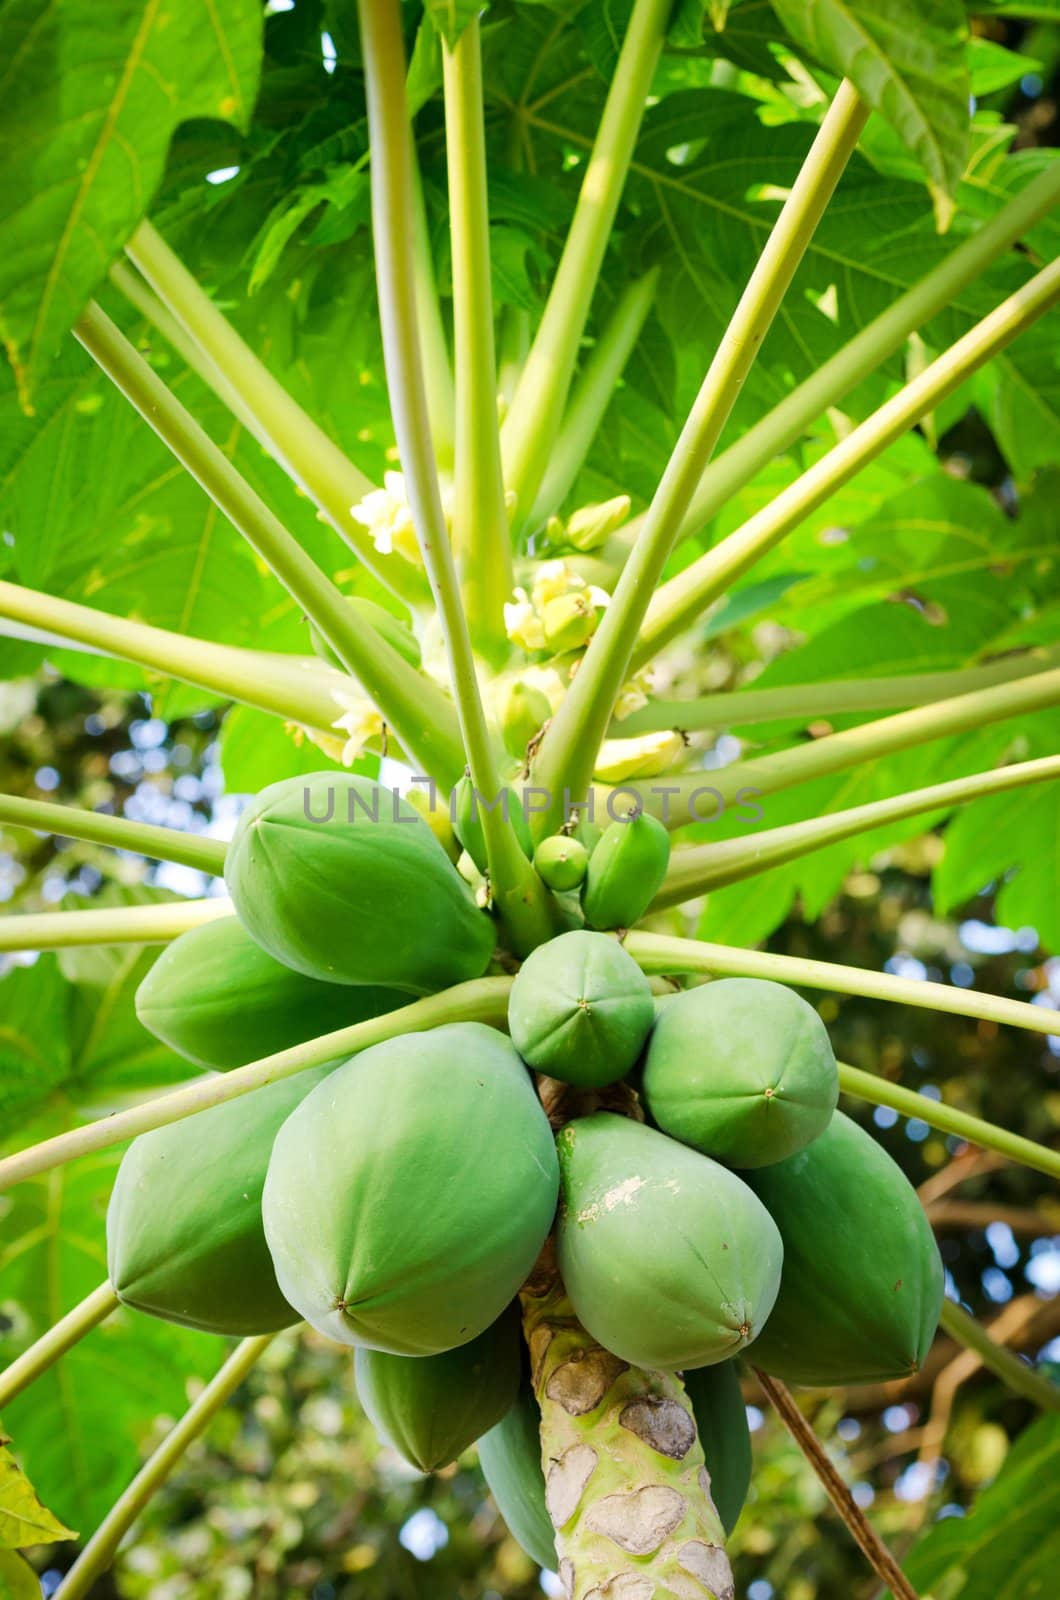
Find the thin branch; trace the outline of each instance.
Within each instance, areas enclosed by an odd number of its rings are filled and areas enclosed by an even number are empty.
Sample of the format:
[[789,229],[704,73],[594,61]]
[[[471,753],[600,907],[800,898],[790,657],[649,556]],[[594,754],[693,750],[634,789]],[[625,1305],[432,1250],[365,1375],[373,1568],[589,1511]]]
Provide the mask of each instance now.
[[1060,668],[1053,669],[873,721],[715,771],[700,770],[676,775],[665,785],[622,784],[622,790],[641,798],[648,810],[658,810],[657,801],[664,796],[663,818],[672,829],[705,818],[697,806],[696,795],[710,796],[712,816],[719,800],[727,804],[741,796],[758,798],[932,741],[1060,704]]
[[992,795],[1060,778],[1060,756],[1043,758],[926,787],[886,800],[878,801],[756,833],[751,836],[695,846],[674,853],[661,890],[652,905],[652,911],[678,904],[692,897],[766,871],[836,843],[906,819],[956,807]]
[[512,552],[501,464],[492,299],[480,28],[477,16],[469,22],[453,49],[442,43],[447,138],[456,364],[456,445],[453,518],[453,540],[460,566],[469,629],[477,645],[492,659],[502,662],[511,650],[505,633],[503,608],[513,591]]
[[506,484],[517,496],[516,518],[523,525],[535,503],[552,444],[565,407],[581,341],[633,153],[672,8],[671,0],[635,0],[593,147],[586,165],[576,209],[549,297],[501,432]]
[[222,841],[194,835],[172,828],[153,825],[70,806],[0,794],[0,824],[89,841],[189,867],[214,876],[223,876],[225,847]]
[[843,1063],[838,1063],[840,1091],[871,1104],[887,1106],[906,1117],[918,1119],[943,1132],[955,1135],[978,1147],[996,1152],[1009,1160],[1060,1180],[1060,1152],[1009,1131],[985,1120],[869,1073]]
[[1037,1237],[1055,1232],[1055,1218],[1035,1209],[1000,1205],[987,1201],[969,1201],[941,1199],[927,1204],[925,1209],[933,1228],[938,1232],[952,1228],[962,1230],[984,1230],[993,1222],[1003,1223],[1016,1234],[1029,1237]]
[[610,737],[628,737],[671,729],[687,733],[731,728],[762,722],[793,719],[805,724],[840,715],[915,707],[1034,674],[1060,662],[1060,648],[1035,646],[984,665],[923,674],[901,674],[759,688],[737,689],[695,699],[677,700],[652,699],[648,704],[611,725]]
[[998,1342],[960,1305],[947,1299],[943,1304],[940,1320],[941,1327],[962,1346],[974,1353],[980,1363],[997,1377],[1005,1386],[1047,1412],[1060,1413],[1060,1387]]
[[648,975],[690,972],[713,976],[738,976],[761,977],[796,986],[887,1001],[949,1014],[991,1021],[1050,1036],[1060,1036],[1060,1011],[975,991],[947,987],[939,983],[912,980],[849,966],[632,930],[626,937],[624,946]]
[[635,667],[643,666],[675,631],[688,624],[847,482],[958,388],[1060,300],[1060,260],[1056,260],[1035,275],[754,516],[680,574],[657,595],[633,657]]
[[[901,296],[708,466],[678,533],[683,538],[697,533],[776,456],[788,450],[813,423],[902,347],[909,336],[956,300],[959,295],[1060,202],[1060,166],[1053,163],[910,290]],[[702,609],[695,590],[701,569],[698,562],[660,588],[650,605],[637,659],[646,659],[693,622]],[[624,532],[628,538],[637,531],[631,523]]]
[[434,266],[425,196],[413,132],[410,126],[410,173],[412,182],[413,220],[412,251],[417,311],[423,357],[425,396],[435,457],[440,467],[450,471],[453,467],[455,394],[453,373]]
[[925,1209],[929,1209],[955,1188],[967,1181],[996,1171],[1004,1165],[1004,1160],[995,1154],[974,1147],[964,1146],[938,1171],[933,1173],[918,1186],[917,1193]]
[[25,630],[27,637],[78,647],[132,663],[148,672],[164,675],[278,716],[298,725],[324,731],[331,727],[339,710],[332,687],[343,687],[344,679],[313,658],[281,655],[202,640],[95,609],[0,580],[0,616]]
[[75,326],[75,334],[84,347],[266,563],[319,629],[345,666],[359,680],[412,759],[423,764],[425,771],[450,786],[457,779],[463,762],[453,709],[437,686],[414,669],[387,642],[355,617],[341,592],[308,555],[138,352],[98,306],[91,305]]
[[151,1100],[60,1134],[0,1161],[0,1192],[29,1178],[228,1101],[309,1068],[357,1053],[389,1038],[460,1021],[478,1021],[501,1029],[506,1025],[508,996],[512,979],[502,977],[473,980],[415,1002],[396,1011],[333,1032],[230,1071],[202,1078]]
[[52,1367],[60,1357],[112,1314],[119,1304],[118,1298],[109,1282],[104,1282],[50,1328],[32,1345],[20,1354],[0,1375],[0,1412],[37,1379]]
[[[426,406],[409,227],[412,201],[403,40],[399,0],[358,0],[367,99],[371,155],[373,236],[385,365],[398,448],[419,545],[441,623],[467,763],[476,791],[490,802],[501,792],[476,673],[475,662],[442,504]],[[527,860],[502,809],[480,809],[494,903],[521,954],[549,936],[552,928],[547,892]]]
[[[566,786],[576,798],[586,794],[599,748],[610,723],[615,700],[627,675],[637,636],[693,495],[739,393],[863,129],[869,110],[846,80],[840,86],[736,308],[682,430],[609,605],[561,705],[546,730],[535,761],[535,781],[556,795]],[[546,833],[556,824],[561,804],[556,798],[540,825]]]
[[[245,420],[254,434],[315,503],[362,563],[399,597],[422,602],[425,589],[414,570],[402,557],[380,558],[366,529],[351,517],[351,507],[372,490],[372,484],[272,375],[149,222],[143,221],[127,245],[127,253],[186,339],[182,354],[240,420]],[[166,338],[171,336],[171,324],[158,321],[151,305],[124,276],[117,275],[118,285]],[[185,348],[188,341],[198,353],[197,357]]]
[[834,1508],[877,1575],[898,1600],[918,1600],[916,1592],[911,1586],[892,1555],[870,1524],[785,1385],[755,1367],[755,1375],[767,1397],[817,1476]]
[[187,1450],[234,1394],[276,1336],[270,1334],[242,1340],[113,1506],[55,1592],[58,1600],[82,1600],[111,1564],[126,1533],[170,1475]]
[[23,914],[0,917],[0,953],[87,947],[99,945],[167,943],[202,923],[233,914],[231,902],[227,898],[217,897],[107,908]]

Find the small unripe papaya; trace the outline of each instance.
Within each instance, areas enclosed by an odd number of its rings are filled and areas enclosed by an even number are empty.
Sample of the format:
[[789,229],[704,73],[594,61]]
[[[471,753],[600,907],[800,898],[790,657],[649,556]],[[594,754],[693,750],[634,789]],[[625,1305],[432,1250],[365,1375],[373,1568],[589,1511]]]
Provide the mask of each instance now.
[[[421,652],[419,644],[411,627],[382,606],[368,599],[358,596],[347,596],[347,603],[359,621],[376,632],[412,666],[418,668],[421,664]],[[310,623],[310,639],[315,653],[328,664],[345,671],[345,667],[317,627]]]
[[768,1211],[742,1179],[708,1158],[643,1125],[604,1111],[568,1122],[557,1139],[561,1176],[561,1207],[557,1235],[558,1266],[577,1317],[600,1344],[633,1366],[681,1371],[727,1360],[756,1339],[766,1324],[778,1292],[783,1252],[780,1235]]
[[838,1111],[825,1132],[800,1152],[777,1165],[748,1172],[746,1178],[774,1217],[784,1242],[783,1274],[776,1306],[752,1358],[763,1370],[794,1384],[825,1387],[908,1378],[920,1368],[932,1342],[941,1310],[945,1277],[938,1249],[920,1199],[898,1166],[870,1134]]
[[745,1502],[751,1478],[752,1456],[751,1438],[736,1363],[728,1361],[690,1371],[684,1375],[685,1390],[692,1407],[710,1479],[709,1491],[727,1535],[732,1532]]
[[583,909],[588,926],[599,929],[620,929],[632,927],[642,917],[661,886],[669,863],[670,845],[667,830],[660,821],[642,810],[623,820],[612,822],[605,830],[590,856],[582,897]]
[[499,1317],[524,1282],[551,1227],[559,1185],[554,1139],[528,1073],[507,1036],[479,1023],[459,1023],[389,1040],[349,1060],[308,1096],[282,1127],[273,1150],[261,1203],[266,1235],[282,1293],[312,1325],[331,1339],[402,1355],[431,1356],[469,1342]]
[[478,1440],[479,1460],[488,1488],[513,1538],[540,1568],[554,1572],[558,1566],[553,1525],[547,1509],[540,1434],[541,1415],[537,1401],[528,1383],[524,1383],[513,1406],[499,1423]]
[[435,796],[435,803],[432,807],[430,794],[421,788],[411,788],[403,795],[406,802],[421,815],[451,861],[456,865],[461,853],[461,848],[455,834],[449,814],[449,807],[440,796]]
[[279,962],[257,945],[235,916],[216,919],[186,931],[164,949],[139,986],[135,998],[137,1016],[146,1028],[178,1053],[204,1067],[227,1070],[410,1003],[410,996],[400,990],[326,983],[297,972]]
[[838,1101],[838,1073],[827,1031],[816,1010],[792,990],[775,982],[746,978],[721,979],[681,993],[662,1010],[649,1042],[644,1064],[643,1093],[653,1119],[664,1132],[732,1167],[755,1168],[781,1162],[825,1132]]
[[528,744],[536,738],[544,724],[552,714],[551,704],[543,691],[518,679],[510,690],[503,713],[501,728],[505,748],[514,759],[521,760],[526,756]]
[[215,1334],[241,1336],[262,1334],[294,1324],[299,1318],[278,1285],[263,1230],[261,1196],[273,1142],[290,1113],[328,1074],[334,1064],[287,1078],[136,1138],[122,1159],[107,1211],[108,1276],[122,1303],[160,1318]]
[[589,854],[584,845],[574,838],[563,835],[553,835],[541,841],[534,853],[533,865],[546,886],[557,892],[565,892],[578,888],[584,880],[588,866]]
[[285,780],[263,789],[241,815],[226,857],[225,880],[240,919],[254,940],[279,961],[301,973],[331,983],[393,987],[422,995],[482,975],[491,959],[495,936],[492,921],[483,913],[422,817],[393,791],[354,774],[331,771]]
[[548,941],[530,954],[514,980],[510,994],[508,1019],[511,1039],[522,1058],[538,1071],[582,1087],[602,1087],[623,1078],[637,1060],[654,1020],[654,1003],[649,981],[615,938],[601,933],[575,930]]
[[484,797],[477,791],[469,774],[465,773],[458,782],[453,792],[452,802],[455,833],[460,843],[482,873],[487,872],[487,854],[482,820],[484,811],[497,812],[511,826],[525,855],[529,858],[533,855],[533,843],[520,796],[508,785],[496,797]]
[[436,1471],[455,1461],[468,1447],[502,1420],[515,1401],[520,1384],[522,1351],[521,1316],[516,1302],[493,1324],[470,1343],[431,1357],[406,1357],[360,1347],[355,1353],[355,1378],[359,1398],[380,1439],[397,1450],[412,1466],[425,1473]]

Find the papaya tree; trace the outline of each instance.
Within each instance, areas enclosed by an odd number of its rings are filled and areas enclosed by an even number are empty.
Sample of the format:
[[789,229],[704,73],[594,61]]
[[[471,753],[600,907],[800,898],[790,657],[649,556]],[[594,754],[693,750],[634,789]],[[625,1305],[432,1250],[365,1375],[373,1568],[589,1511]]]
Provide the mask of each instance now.
[[[837,1104],[882,1106],[1055,1179],[1055,1148],[836,1057],[813,995],[848,995],[1060,1038],[1060,1011],[1002,995],[759,948],[795,902],[819,916],[853,864],[946,822],[934,889],[941,909],[997,878],[1012,914],[1057,949],[1057,789],[1060,166],[1050,150],[1021,149],[989,99],[1029,70],[951,0],[714,0],[425,0],[218,0],[179,8],[10,0],[0,14],[9,65],[3,108],[3,671],[17,677],[47,661],[76,682],[146,691],[159,718],[219,707],[227,785],[251,796],[230,839],[34,798],[0,797],[0,824],[91,842],[198,872],[201,895],[131,895],[0,919],[0,951],[45,953],[2,983],[10,1038],[0,1176],[15,1268],[68,1210],[98,1276],[67,1304],[30,1286],[22,1347],[0,1378],[0,1411],[15,1454],[0,1459],[0,1577],[30,1593],[18,1548],[67,1535],[15,1466],[20,1460],[71,1521],[33,1447],[35,1399],[125,1305],[130,1340],[164,1338],[162,1366],[203,1373],[204,1335],[239,1339],[167,1436],[106,1511],[57,1593],[89,1595],[142,1509],[282,1330],[304,1322],[352,1351],[364,1409],[417,1468],[441,1468],[473,1441],[511,1531],[574,1600],[734,1595],[726,1544],[749,1470],[737,1356],[792,1429],[884,1586],[916,1593],[813,1439],[789,1390],[888,1381],[919,1369],[940,1326],[1043,1410],[1060,1409],[1056,1386],[996,1344],[945,1292],[942,1262],[916,1193],[874,1139]],[[998,470],[960,475],[956,436],[991,450]],[[104,1044],[109,1016],[136,991],[117,1044]]]

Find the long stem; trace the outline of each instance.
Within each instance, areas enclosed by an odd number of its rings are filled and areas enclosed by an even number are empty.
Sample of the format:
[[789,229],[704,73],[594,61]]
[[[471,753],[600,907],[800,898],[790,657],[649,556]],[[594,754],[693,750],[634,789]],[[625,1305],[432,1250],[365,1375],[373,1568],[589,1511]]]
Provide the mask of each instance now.
[[[922,280],[894,302],[721,455],[706,470],[678,533],[683,538],[699,532],[771,459],[787,450],[813,422],[896,352],[909,336],[948,306],[1060,201],[1060,169],[1054,164],[1041,173]],[[694,564],[691,579],[682,573],[661,588],[650,606],[644,631],[644,643],[654,652],[693,621],[699,611]],[[636,529],[632,523],[623,531],[628,538]]]
[[946,1299],[943,1303],[939,1324],[952,1338],[975,1354],[983,1366],[997,1377],[1014,1393],[1021,1395],[1043,1410],[1054,1414],[1060,1412],[1060,1387],[992,1338],[976,1319],[954,1301]]
[[115,1503],[55,1592],[59,1600],[81,1600],[110,1566],[126,1533],[178,1464],[183,1455],[235,1393],[276,1335],[270,1334],[242,1340]]
[[1023,786],[1060,778],[1060,756],[1043,758],[926,787],[896,797],[775,828],[744,838],[737,838],[678,851],[672,857],[663,886],[651,909],[657,910],[767,870],[840,841],[907,818],[958,805]]
[[625,947],[647,974],[700,973],[709,976],[742,976],[767,978],[791,985],[875,999],[1015,1026],[1036,1033],[1060,1037],[1060,1011],[970,990],[960,990],[932,982],[921,982],[838,964],[634,931],[626,936]]
[[220,896],[215,898],[187,900],[121,907],[38,913],[0,917],[0,952],[33,951],[119,944],[164,944],[202,923],[233,914],[230,900]]
[[459,1021],[477,1021],[499,1028],[505,1027],[511,979],[500,977],[475,980],[420,1000],[386,1015],[346,1027],[225,1073],[208,1076],[139,1105],[86,1124],[0,1160],[0,1192],[21,1181],[184,1118],[325,1062],[357,1053],[387,1039]]
[[565,405],[589,311],[629,167],[672,8],[671,0],[635,0],[595,141],[587,163],[574,216],[544,312],[503,427],[502,440],[506,484],[517,496],[516,517],[523,525],[533,507]]
[[[914,746],[1060,703],[1060,667],[893,715],[717,771],[677,774],[667,786],[655,785],[654,795],[667,795],[665,819],[673,829],[697,819],[696,794],[729,801],[741,793],[758,796],[777,792]],[[622,789],[643,794],[650,809],[654,809],[653,790],[626,783]]]
[[454,454],[454,419],[455,397],[453,373],[436,279],[422,178],[414,139],[410,128],[410,169],[413,205],[413,267],[417,311],[423,357],[425,395],[435,456],[440,469],[452,470]]
[[74,328],[80,342],[267,564],[318,627],[347,669],[357,677],[412,759],[423,764],[425,771],[450,786],[462,767],[462,754],[452,709],[441,690],[413,668],[388,643],[356,619],[341,592],[308,555],[125,337],[97,306],[90,306]]
[[942,401],[1060,300],[1060,259],[1044,268],[973,328],[744,525],[688,567],[657,594],[634,655],[635,666],[642,666],[681,626],[685,626],[731,587],[734,581],[792,532],[819,506]]
[[904,1116],[918,1119],[943,1132],[955,1135],[981,1148],[992,1150],[1012,1161],[1055,1178],[1060,1178],[1060,1153],[965,1112],[841,1062],[838,1067],[841,1092],[872,1104],[887,1106]]
[[623,291],[573,387],[570,402],[550,452],[547,466],[527,525],[533,529],[543,524],[562,504],[570,492],[597,433],[618,382],[639,337],[652,306],[659,274],[657,267],[631,282]]
[[[144,220],[127,245],[127,253],[176,322],[206,359],[195,363],[197,371],[239,418],[249,418],[252,430],[315,503],[363,563],[394,593],[413,602],[424,599],[423,586],[412,567],[400,557],[380,558],[365,528],[351,517],[351,507],[372,490],[372,484],[269,372],[150,223]],[[141,298],[139,308],[151,317],[151,307]]]
[[[869,110],[846,80],[840,86],[729,323],[669,461],[611,601],[566,696],[545,732],[535,764],[535,781],[554,792],[567,785],[576,798],[585,794],[618,692],[626,676],[639,629],[696,488],[742,386],[865,125]],[[542,826],[547,832],[557,820],[558,806],[554,804]]]
[[132,620],[0,580],[0,616],[29,631],[31,635],[64,642],[136,664],[147,671],[162,674],[314,729],[327,730],[334,722],[339,709],[331,686],[342,687],[343,679],[313,659],[269,653],[202,640]]
[[[358,0],[370,131],[374,249],[386,371],[397,442],[419,544],[442,627],[467,763],[476,791],[492,803],[500,786],[477,678],[475,662],[442,504],[426,406],[409,227],[412,201],[403,42],[399,0]],[[545,889],[527,860],[503,811],[481,808],[490,879],[496,907],[520,954],[547,938],[552,927]]]
[[688,700],[655,700],[611,725],[611,737],[631,737],[650,732],[674,729],[689,733],[713,729],[725,729],[762,722],[796,719],[804,723],[845,714],[899,709],[928,704],[1034,674],[1060,663],[1060,649],[1037,647],[978,666],[920,674],[903,674],[734,690]]
[[225,844],[221,841],[79,808],[0,794],[0,823],[98,843],[165,861],[188,866],[214,876],[224,875]]
[[0,1375],[0,1412],[40,1376],[51,1368],[59,1358],[108,1317],[119,1306],[118,1298],[109,1282],[104,1282],[50,1328],[32,1345],[16,1358]]
[[493,659],[503,660],[509,650],[502,613],[513,586],[511,546],[501,465],[490,256],[480,28],[477,16],[466,27],[452,50],[442,42],[452,251],[456,374],[456,446],[453,522],[453,539],[460,565],[469,630],[481,649]]
[[816,1474],[833,1506],[879,1578],[896,1600],[918,1600],[917,1595],[891,1553],[877,1535],[784,1384],[755,1368],[755,1375],[769,1400]]

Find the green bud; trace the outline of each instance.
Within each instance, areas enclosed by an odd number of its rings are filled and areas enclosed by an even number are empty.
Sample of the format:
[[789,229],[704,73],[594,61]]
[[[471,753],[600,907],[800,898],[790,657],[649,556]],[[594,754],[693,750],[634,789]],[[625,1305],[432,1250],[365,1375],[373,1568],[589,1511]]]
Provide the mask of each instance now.
[[556,834],[541,841],[534,854],[533,865],[544,883],[552,890],[559,892],[575,889],[582,883],[588,867],[589,853],[583,844],[575,838]]
[[619,495],[605,502],[579,508],[568,519],[565,532],[566,542],[585,553],[604,544],[610,536],[628,517],[631,506],[629,495]]
[[577,592],[560,596],[547,602],[541,611],[547,646],[557,653],[577,649],[586,644],[596,628],[596,614],[587,597],[582,593]]
[[538,734],[541,728],[551,715],[551,705],[545,693],[518,679],[510,691],[504,710],[502,721],[502,735],[505,748],[513,758],[520,760],[525,757],[528,745]]

